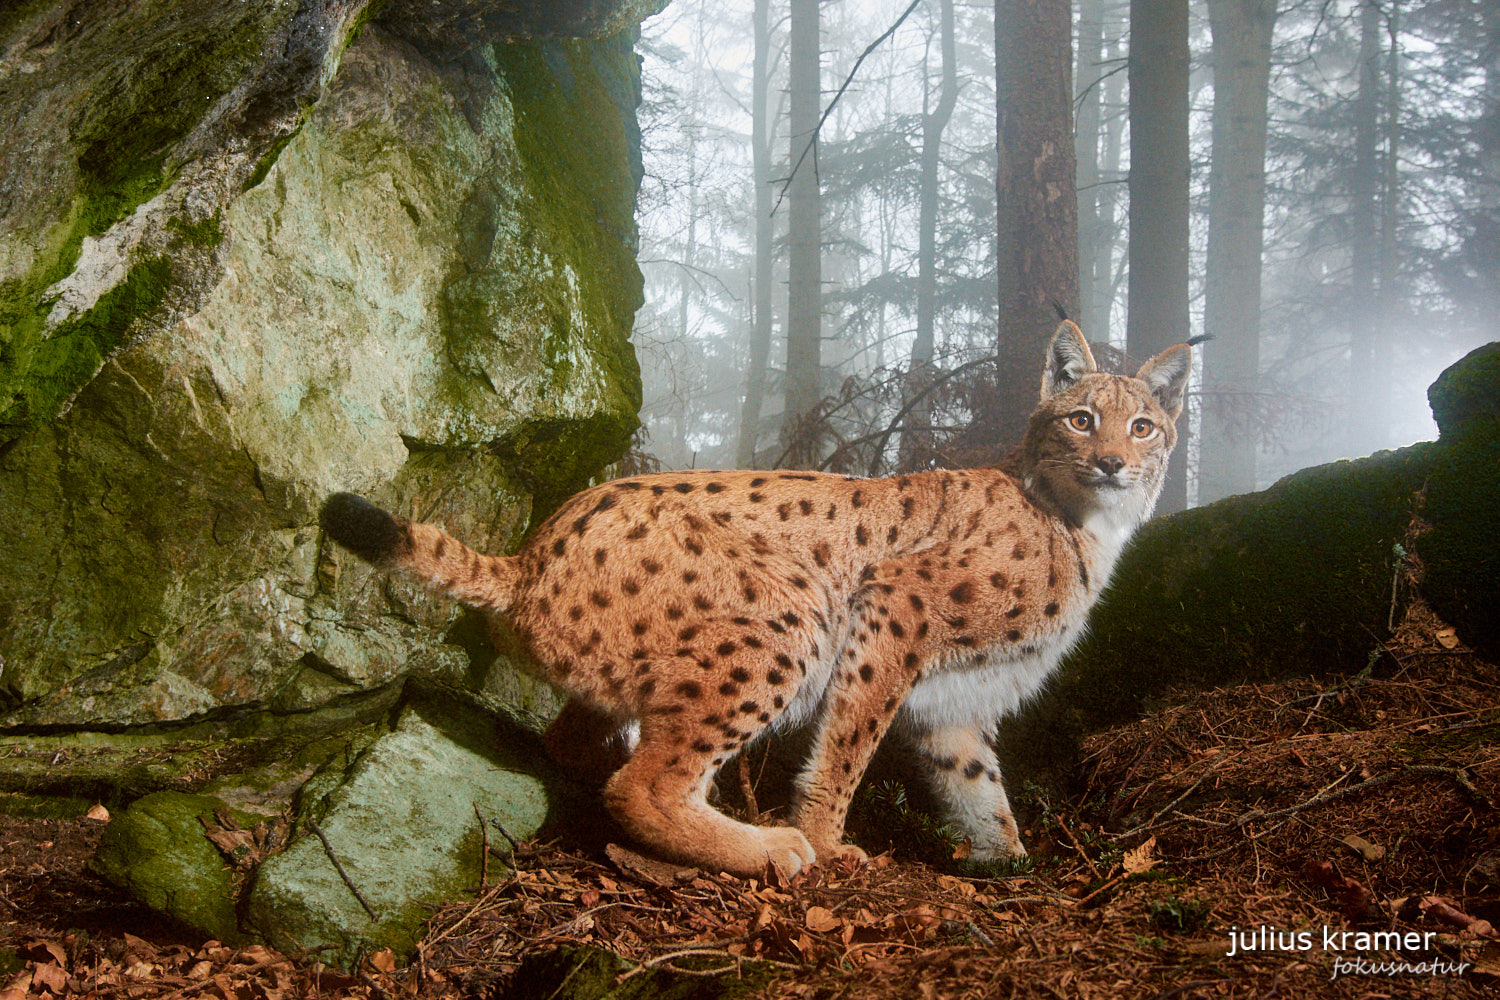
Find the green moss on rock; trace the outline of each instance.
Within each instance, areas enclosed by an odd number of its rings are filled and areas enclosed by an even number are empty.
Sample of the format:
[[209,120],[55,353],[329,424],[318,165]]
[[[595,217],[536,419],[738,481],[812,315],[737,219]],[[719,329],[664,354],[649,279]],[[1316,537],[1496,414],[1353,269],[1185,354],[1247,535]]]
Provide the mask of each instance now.
[[[27,192],[38,205],[57,204],[62,218],[48,225],[38,219],[29,266],[0,283],[0,443],[55,416],[66,400],[95,375],[102,358],[118,347],[132,324],[162,302],[167,263],[158,259],[136,260],[124,284],[106,295],[114,297],[55,329],[47,328],[53,303],[47,291],[77,265],[85,237],[101,235],[165,189],[175,171],[171,153],[261,57],[270,35],[294,12],[290,5],[204,5],[192,0],[152,0],[116,17],[92,18],[30,72],[7,76],[24,113],[30,104],[47,107],[53,130],[63,128],[71,170],[56,172],[72,189]],[[0,24],[0,42],[35,26],[42,5],[30,5]]]
[[[90,867],[152,908],[175,918],[209,936],[231,944],[246,940],[239,928],[232,896],[231,878],[221,854],[205,836],[201,817],[212,818],[214,811],[227,805],[216,797],[161,791],[141,799],[124,812],[113,817],[104,834]],[[239,820],[253,824],[254,818],[244,814]]]

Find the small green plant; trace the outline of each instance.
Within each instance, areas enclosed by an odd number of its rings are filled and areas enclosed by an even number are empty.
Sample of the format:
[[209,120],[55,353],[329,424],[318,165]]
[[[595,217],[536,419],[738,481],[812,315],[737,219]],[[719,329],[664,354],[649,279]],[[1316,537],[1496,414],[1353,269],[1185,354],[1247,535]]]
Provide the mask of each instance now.
[[1154,900],[1147,903],[1147,911],[1153,926],[1161,932],[1174,934],[1189,933],[1202,929],[1206,925],[1211,909],[1211,904],[1204,900],[1184,899],[1174,896],[1168,896],[1160,900]]
[[957,830],[926,813],[914,808],[908,803],[905,788],[898,780],[884,780],[862,787],[851,806],[848,826],[857,831],[855,839],[869,849],[879,849],[882,844],[907,859],[920,861],[934,867],[949,867],[963,837]]

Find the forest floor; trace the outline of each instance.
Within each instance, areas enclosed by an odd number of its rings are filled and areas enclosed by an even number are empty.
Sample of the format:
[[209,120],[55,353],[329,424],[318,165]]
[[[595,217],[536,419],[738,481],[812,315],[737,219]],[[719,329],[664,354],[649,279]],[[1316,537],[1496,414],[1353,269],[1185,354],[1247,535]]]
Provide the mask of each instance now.
[[[1033,853],[1029,868],[996,879],[959,875],[956,862],[930,867],[899,846],[862,867],[820,866],[786,882],[740,879],[665,866],[617,847],[553,842],[491,845],[516,868],[495,861],[473,898],[437,909],[409,966],[378,952],[349,974],[259,948],[228,948],[162,921],[86,870],[102,821],[0,819],[0,1000],[54,996],[123,998],[552,997],[590,982],[619,996],[913,998],[1479,997],[1500,987],[1500,668],[1476,657],[1419,605],[1368,670],[1355,677],[1258,684],[1194,694],[1089,741],[1073,794],[1065,800],[1038,799],[1026,840]],[[889,788],[873,812],[897,827],[912,815]],[[1355,936],[1360,932],[1398,931],[1409,949]]]

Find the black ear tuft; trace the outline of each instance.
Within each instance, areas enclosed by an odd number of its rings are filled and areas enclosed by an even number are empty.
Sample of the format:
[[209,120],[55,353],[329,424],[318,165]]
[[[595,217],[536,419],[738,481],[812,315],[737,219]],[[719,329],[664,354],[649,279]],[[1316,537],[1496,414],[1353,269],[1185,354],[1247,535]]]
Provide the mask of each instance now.
[[1065,319],[1055,331],[1048,345],[1041,383],[1041,399],[1045,400],[1071,386],[1086,374],[1097,372],[1097,366],[1087,343],[1077,325]]
[[320,526],[333,540],[366,561],[377,564],[385,564],[411,550],[411,540],[405,523],[360,497],[350,493],[335,493],[326,501],[320,513]]

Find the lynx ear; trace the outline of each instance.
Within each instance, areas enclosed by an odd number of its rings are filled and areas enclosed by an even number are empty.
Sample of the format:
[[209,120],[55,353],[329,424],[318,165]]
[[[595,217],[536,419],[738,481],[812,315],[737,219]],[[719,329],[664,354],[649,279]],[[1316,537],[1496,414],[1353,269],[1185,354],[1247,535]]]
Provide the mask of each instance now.
[[1164,351],[1143,365],[1136,375],[1137,379],[1145,382],[1158,402],[1174,422],[1183,410],[1191,369],[1191,348],[1186,344],[1179,344]]
[[1085,339],[1077,325],[1065,319],[1056,330],[1049,343],[1041,381],[1041,398],[1045,400],[1071,386],[1083,376],[1097,371],[1097,366]]

